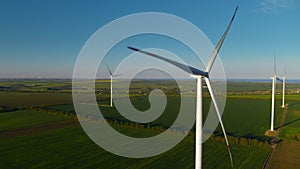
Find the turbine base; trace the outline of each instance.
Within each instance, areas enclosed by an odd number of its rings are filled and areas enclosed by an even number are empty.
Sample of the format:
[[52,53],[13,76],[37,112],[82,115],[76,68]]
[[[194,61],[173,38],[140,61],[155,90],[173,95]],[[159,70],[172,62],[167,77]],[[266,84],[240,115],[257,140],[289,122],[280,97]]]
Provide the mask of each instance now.
[[271,137],[276,137],[278,133],[276,130],[267,130],[265,133],[266,136]]

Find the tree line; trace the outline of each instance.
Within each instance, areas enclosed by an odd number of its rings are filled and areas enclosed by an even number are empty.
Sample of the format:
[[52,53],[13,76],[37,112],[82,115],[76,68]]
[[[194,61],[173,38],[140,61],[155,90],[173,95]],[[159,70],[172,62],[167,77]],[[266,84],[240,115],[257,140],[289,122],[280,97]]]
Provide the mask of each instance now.
[[[128,121],[124,121],[107,119],[101,119],[105,121],[112,126],[118,126],[127,128],[138,129],[144,129],[148,131],[160,133],[165,132],[167,129],[162,126],[158,125],[149,124],[142,124]],[[79,113],[77,115],[73,112],[68,112],[53,110],[45,109],[41,107],[27,107],[27,109],[52,114],[74,118],[78,118],[89,121],[90,120],[100,120],[96,116],[87,114]],[[269,142],[267,141],[263,141],[253,138],[246,138],[242,137],[228,136],[229,143],[236,144],[249,146],[253,146],[269,148],[270,146]],[[194,138],[195,136],[195,132],[193,131],[182,131],[178,129],[176,130],[172,129],[174,130],[167,130],[175,134],[184,134],[188,136],[186,137]],[[221,142],[225,142],[225,138],[222,136],[214,135],[214,134],[208,139],[214,141]]]

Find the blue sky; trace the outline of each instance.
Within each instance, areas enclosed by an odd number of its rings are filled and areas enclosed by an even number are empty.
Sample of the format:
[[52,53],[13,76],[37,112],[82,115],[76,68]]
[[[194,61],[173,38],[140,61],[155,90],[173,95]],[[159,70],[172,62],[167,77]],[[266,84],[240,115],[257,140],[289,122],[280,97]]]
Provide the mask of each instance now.
[[[123,16],[139,12],[163,12],[179,16],[191,22],[204,32],[215,46],[224,31],[234,10],[236,2],[232,0],[213,0],[189,1],[153,0],[143,1],[139,0],[99,1],[70,1],[48,0],[40,1],[2,0],[0,7],[0,78],[34,78],[38,77],[59,78],[71,78],[76,59],[82,47],[91,35],[100,28],[111,21]],[[300,79],[299,72],[300,55],[298,51],[300,47],[300,2],[296,0],[238,0],[239,10],[236,18],[220,52],[226,73],[228,78],[269,78],[273,73],[273,55],[275,51],[277,58],[278,75],[282,75],[286,66],[288,79]],[[110,63],[114,65],[119,63]]]

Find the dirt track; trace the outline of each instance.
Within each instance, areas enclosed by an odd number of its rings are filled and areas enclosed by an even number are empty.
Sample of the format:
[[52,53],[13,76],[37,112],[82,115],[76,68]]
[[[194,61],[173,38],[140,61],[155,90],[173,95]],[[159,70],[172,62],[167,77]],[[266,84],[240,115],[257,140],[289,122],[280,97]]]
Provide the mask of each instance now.
[[275,156],[271,163],[270,168],[273,169],[294,169],[299,168],[300,164],[300,159],[299,161],[300,154],[298,150],[300,149],[300,144],[299,142],[291,141],[284,141],[277,146]]
[[46,123],[35,125],[24,127],[19,128],[11,129],[0,131],[0,140],[12,138],[18,137],[30,134],[37,133],[41,132],[55,129],[62,128],[66,127],[79,125],[79,122],[76,120],[78,119],[69,119],[71,120],[66,120],[54,122]]
[[285,110],[280,121],[279,126],[276,130],[277,130],[277,134],[275,138],[272,140],[271,141],[272,146],[271,144],[272,151],[270,155],[269,155],[267,160],[263,167],[263,169],[267,169],[271,168],[272,161],[274,160],[277,153],[277,144],[280,144],[280,142],[278,142],[279,131],[281,126],[284,124],[286,116],[288,112],[288,105],[286,105]]

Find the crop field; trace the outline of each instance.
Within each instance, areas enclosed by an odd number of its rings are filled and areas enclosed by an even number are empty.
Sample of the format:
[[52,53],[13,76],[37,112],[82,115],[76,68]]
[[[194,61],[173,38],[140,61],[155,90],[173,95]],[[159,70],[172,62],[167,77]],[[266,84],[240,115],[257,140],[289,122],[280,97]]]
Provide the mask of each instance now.
[[[71,79],[67,80],[52,79],[52,80],[43,79],[39,80],[16,80],[0,80],[0,92],[24,92],[33,93],[72,93],[72,83]],[[268,82],[238,82],[231,80],[227,80],[227,87],[228,95],[238,95],[253,94],[260,95],[271,94],[271,80]],[[178,87],[177,84],[169,80],[161,80],[157,79],[153,80],[140,80],[136,79],[130,83],[130,90],[134,93],[138,93],[144,91],[148,89],[159,88],[173,89]],[[109,92],[110,80],[106,79],[99,80],[95,80],[95,93],[101,93],[106,94]],[[288,82],[286,85],[286,94],[300,94],[300,83]],[[186,91],[191,91],[195,90],[195,82],[192,78],[188,80],[182,80],[181,82],[187,86],[182,90]],[[114,84],[121,89],[124,87],[123,80],[114,79]],[[282,93],[282,83],[276,83],[276,93]]]
[[[265,95],[257,94],[250,94],[248,95],[228,95],[227,98],[240,99],[247,99],[264,100],[271,100],[271,94],[263,94]],[[295,101],[300,101],[300,95],[298,94],[286,94],[285,97],[286,100],[294,102]],[[282,98],[281,92],[280,94],[276,94],[275,96],[276,100],[281,100]]]
[[280,125],[280,138],[287,140],[294,141],[300,141],[300,102],[298,101],[293,101],[295,102],[291,102],[288,107],[288,112],[284,123],[281,127]]
[[58,80],[53,79],[49,80],[45,79],[41,79],[39,80],[35,79],[33,80],[27,79],[21,80],[23,79],[17,80],[14,79],[10,80],[0,80],[0,91],[5,92],[31,92],[61,92],[71,92],[71,86],[72,88],[71,80],[62,80],[56,79]]
[[277,146],[277,147],[274,151],[274,156],[273,154],[272,160],[270,164],[270,168],[274,169],[287,168],[295,168],[295,166],[299,166],[300,164],[300,159],[299,161],[300,154],[300,150],[299,152],[300,146],[300,129],[300,110],[300,106],[299,101],[290,101],[288,104],[287,110],[286,114],[285,119],[281,125],[277,128],[279,131],[279,140],[281,141]]
[[60,104],[71,104],[72,102],[72,97],[70,93],[0,93],[0,106],[18,107],[35,106],[47,105]]
[[[270,108],[271,101],[269,100],[257,99],[259,100],[251,99],[227,99],[227,100],[223,116],[223,118],[226,128],[227,133],[233,136],[251,138],[256,138],[260,140],[267,140],[268,138],[264,136],[265,131],[270,128]],[[151,123],[157,125],[169,126],[174,120],[177,116],[178,107],[174,106],[181,102],[175,97],[171,97],[164,113],[161,117]],[[125,121],[124,117],[119,114],[117,110],[113,108],[100,106],[101,112],[106,119]],[[45,107],[46,109],[53,110],[70,112],[74,112],[73,105],[58,105],[52,106]],[[149,105],[147,97],[139,97],[139,99],[134,100],[133,103],[138,109],[146,109]],[[280,100],[276,100],[275,121],[275,127],[279,124],[279,120],[281,117],[284,110],[280,106]],[[204,103],[204,108],[207,115],[210,99],[205,98]],[[217,132],[222,131],[218,127]],[[194,99],[193,97],[188,99]]]
[[[225,108],[223,117],[226,128],[228,133],[231,133],[236,136],[250,138],[255,138],[264,140],[268,138],[264,136],[265,131],[270,129],[271,107],[271,100],[264,100],[242,99],[227,99],[226,107]],[[282,116],[283,110],[280,106],[280,101],[275,101],[275,115],[274,126],[277,127]]]
[[[42,133],[28,135],[22,137],[5,140],[0,140],[0,150],[1,154],[0,162],[1,168],[61,168],[72,168],[76,167],[85,168],[167,168],[194,168],[194,140],[190,137],[186,138],[174,148],[160,155],[148,158],[138,159],[126,158],[117,156],[103,150],[93,143],[85,134],[80,127],[70,127],[62,129],[54,130]],[[236,145],[232,144],[232,151],[236,168],[259,168],[263,163],[270,149],[265,148]],[[203,162],[203,168],[231,168],[225,142],[208,141],[204,143]],[[144,129],[138,129],[118,128],[123,132],[129,134],[133,132],[137,133],[142,137],[148,136],[149,132]],[[221,162],[216,164],[216,160]]]
[[[177,103],[180,103],[180,99],[177,97],[170,97],[166,108],[162,115],[156,120],[151,123],[157,125],[162,125],[166,127],[170,126],[174,121],[177,116],[179,107]],[[119,114],[117,109],[113,107],[103,106],[99,106],[100,109],[103,115],[106,119],[115,120],[126,122],[127,120],[120,114]],[[133,104],[137,109],[142,111],[148,109],[150,105],[147,97],[139,97],[135,99],[133,99]],[[75,111],[73,105],[56,105],[52,106],[46,106],[45,109],[59,111],[71,112],[74,113]],[[100,105],[109,105],[109,103],[107,102],[101,102]]]
[[[174,148],[160,155],[148,158],[138,159],[125,158],[114,155],[100,148],[90,140],[79,125],[74,115],[74,108],[72,103],[71,82],[67,80],[58,80],[54,81],[42,80],[36,82],[33,80],[9,81],[1,80],[0,85],[0,135],[6,132],[14,132],[12,137],[0,137],[0,150],[1,154],[0,163],[1,168],[102,168],[194,168],[194,135],[189,135]],[[264,136],[265,131],[270,128],[270,112],[271,106],[270,83],[251,83],[247,86],[241,82],[228,82],[228,94],[223,119],[227,134],[234,140],[245,138],[246,144],[238,143],[231,141],[231,145],[235,168],[261,168],[270,152],[270,148],[259,144],[250,144],[250,139],[261,141],[269,141],[269,137]],[[130,98],[134,107],[141,112],[147,110],[151,107],[147,96],[152,89],[159,88],[165,92],[171,89],[167,96],[168,101],[165,109],[161,116],[149,124],[153,126],[160,126],[167,129],[177,117],[181,102],[177,88],[170,82],[163,80],[153,84],[153,80],[143,82],[137,79],[131,86]],[[282,150],[293,149],[300,138],[299,122],[300,116],[300,96],[294,91],[300,90],[299,84],[290,83],[286,100],[289,107],[284,126],[278,126],[284,111],[281,107],[281,95],[280,84],[278,84],[275,106],[275,128],[280,127],[280,138],[293,144],[284,144]],[[204,143],[203,156],[203,168],[231,168],[225,143],[222,139],[210,139]],[[99,108],[104,117],[112,122],[116,121],[121,123],[132,122],[120,115],[115,107],[109,107],[109,80],[97,80],[95,90]],[[112,127],[118,131],[129,136],[140,137],[149,137],[158,134],[163,131],[149,130],[145,128],[133,128],[112,123]],[[186,97],[194,110],[195,97],[194,88],[190,87],[183,92],[191,93]],[[205,92],[204,103],[204,121],[208,111],[211,100]],[[115,98],[122,101],[123,97],[121,88],[117,88]],[[216,137],[223,138],[219,126],[215,132]],[[194,82],[186,81],[193,86]]]
[[[72,104],[73,102],[71,93],[23,93],[25,92],[19,93],[15,92],[3,93],[0,92],[0,107],[3,106],[14,107],[18,107],[39,106],[55,105],[64,104]],[[102,96],[97,95],[97,100],[102,100],[104,101],[109,99],[110,98],[106,95],[100,95]]]
[[0,131],[10,129],[18,128],[40,124],[48,122],[55,122],[57,121],[69,119],[69,117],[61,116],[59,116],[51,114],[43,113],[32,110],[20,110],[18,111],[10,112],[0,113]]
[[297,168],[300,164],[299,155],[300,157],[300,151],[299,153],[300,146],[300,142],[296,141],[283,141],[282,143],[278,145],[278,148],[275,153],[275,156],[271,164],[270,168],[275,169],[290,169]]
[[[228,81],[227,84],[227,89],[229,93],[228,92],[229,95],[234,94],[243,94],[241,95],[248,94],[271,94],[271,78],[269,81],[265,82],[250,82],[252,81],[244,82]],[[287,82],[286,85],[286,94],[298,94],[300,91],[300,85],[299,83],[291,82]],[[276,93],[281,93],[282,91],[282,83],[276,83]]]

